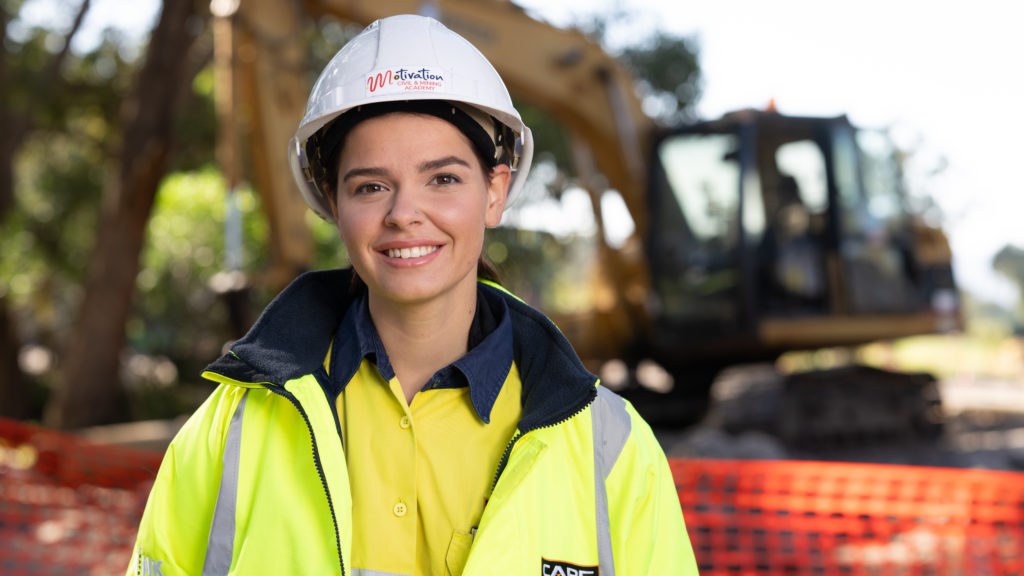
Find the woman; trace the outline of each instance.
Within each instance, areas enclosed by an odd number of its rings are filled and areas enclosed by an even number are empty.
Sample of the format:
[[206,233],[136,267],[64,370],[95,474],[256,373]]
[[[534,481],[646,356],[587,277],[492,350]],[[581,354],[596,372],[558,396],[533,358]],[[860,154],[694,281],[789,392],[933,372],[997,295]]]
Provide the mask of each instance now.
[[532,140],[497,73],[474,47],[433,19],[397,15],[374,23],[341,49],[317,80],[290,152],[299,188],[314,211],[336,224],[348,250],[353,269],[306,273],[277,297],[250,332],[203,374],[220,385],[170,445],[147,505],[129,574],[199,574],[684,574],[697,572],[666,459],[647,425],[628,404],[597,383],[550,321],[499,287],[481,256],[485,228],[498,225],[507,199],[522,187],[532,157]]

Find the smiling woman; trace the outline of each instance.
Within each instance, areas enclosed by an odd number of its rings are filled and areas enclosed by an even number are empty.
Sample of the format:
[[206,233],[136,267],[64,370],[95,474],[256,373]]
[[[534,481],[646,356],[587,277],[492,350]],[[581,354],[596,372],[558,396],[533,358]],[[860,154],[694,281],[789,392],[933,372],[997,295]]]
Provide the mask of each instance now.
[[508,199],[521,188],[532,159],[532,138],[493,67],[473,46],[432,18],[396,16],[376,22],[340,50],[315,85],[289,152],[295,179],[310,208],[336,225],[353,267],[303,275],[276,298],[249,333],[203,374],[219,386],[172,443],[146,508],[129,573],[160,565],[163,574],[492,574],[495,567],[516,574],[697,573],[669,465],[649,427],[629,404],[598,383],[551,321],[502,288],[483,258],[484,231],[499,224]]

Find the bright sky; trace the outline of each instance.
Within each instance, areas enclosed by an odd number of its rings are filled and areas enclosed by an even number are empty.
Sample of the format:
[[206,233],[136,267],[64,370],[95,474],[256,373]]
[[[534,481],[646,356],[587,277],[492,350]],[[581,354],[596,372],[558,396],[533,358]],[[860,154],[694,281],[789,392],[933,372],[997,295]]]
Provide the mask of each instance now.
[[[910,169],[912,193],[929,193],[945,211],[945,227],[953,244],[955,268],[962,288],[1008,305],[1018,298],[1014,288],[991,270],[992,256],[1008,242],[1024,247],[1024,227],[1018,220],[1024,212],[1024,185],[1015,168],[1024,161],[1024,36],[1019,29],[1024,20],[1024,3],[1000,0],[976,0],[970,3],[947,0],[863,0],[843,3],[808,0],[624,0],[517,0],[532,13],[560,26],[585,19],[594,9],[615,5],[629,9],[627,23],[613,30],[613,40],[645,35],[657,27],[699,39],[704,87],[698,109],[701,117],[711,118],[733,109],[764,106],[773,98],[780,112],[803,115],[848,114],[855,123],[871,127],[894,126],[902,144],[918,149]],[[97,31],[106,22],[129,29],[144,29],[152,23],[154,1],[120,2],[113,0],[96,0],[87,27]],[[41,5],[60,0],[37,0]]]

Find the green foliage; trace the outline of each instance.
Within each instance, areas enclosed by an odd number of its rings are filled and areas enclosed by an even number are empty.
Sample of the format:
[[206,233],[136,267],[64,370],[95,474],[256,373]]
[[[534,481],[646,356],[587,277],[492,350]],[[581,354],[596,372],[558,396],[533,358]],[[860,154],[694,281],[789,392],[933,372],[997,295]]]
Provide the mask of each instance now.
[[620,56],[638,76],[639,89],[644,99],[645,109],[664,124],[673,124],[696,117],[694,108],[700,93],[699,49],[694,40],[659,31],[639,44],[627,47]]
[[0,230],[0,242],[5,256],[0,260],[0,290],[7,290],[10,304],[23,315],[22,330],[34,341],[54,345],[68,328],[84,277],[82,263],[87,260],[93,241],[103,177],[103,158],[92,148],[80,146],[75,138],[59,133],[43,133],[22,144],[16,163],[15,203]]
[[[228,197],[226,184],[216,168],[207,167],[199,171],[171,174],[161,186],[147,232],[148,236],[137,281],[136,317],[129,328],[129,343],[134,350],[144,353],[165,353],[186,366],[210,360],[218,355],[223,342],[230,337],[226,308],[211,285],[214,275],[225,270],[225,225]],[[243,271],[252,276],[259,272],[266,257],[267,227],[253,190],[243,188],[235,192],[242,219]]]
[[118,112],[133,77],[135,65],[124,60],[115,35],[108,34],[94,51],[81,55],[71,54],[59,70],[52,70],[54,31],[43,29],[30,29],[22,43],[6,36],[4,41],[9,67],[10,85],[4,87],[9,108],[17,115],[23,115],[36,129],[60,132],[84,139],[91,145],[112,150],[115,143],[109,137],[117,132]]
[[[1020,293],[1024,295],[1024,249],[1013,245],[1006,245],[994,256],[992,264],[994,270],[1002,275],[1008,280],[1014,284]],[[1014,323],[1019,331],[1024,325],[1024,300],[1019,299],[1013,314]]]
[[175,140],[180,143],[172,160],[171,171],[190,171],[201,170],[215,159],[215,148],[217,140],[217,126],[214,96],[214,67],[211,62],[196,75],[191,86],[191,97],[185,103],[175,120]]
[[[3,47],[10,83],[4,85],[4,103],[14,118],[29,120],[27,137],[19,143],[14,161],[15,201],[12,211],[0,234],[6,247],[10,241],[26,248],[6,255],[0,267],[6,278],[18,276],[13,286],[38,286],[43,278],[31,276],[30,271],[39,269],[56,276],[59,285],[77,286],[83,281],[83,266],[92,247],[103,188],[107,185],[119,154],[121,109],[130,93],[138,63],[126,48],[127,40],[115,32],[107,31],[97,46],[87,53],[70,53],[57,70],[53,66],[54,53],[64,45],[63,31],[42,27],[31,27],[16,17],[24,2],[6,1],[2,8],[7,15],[14,17],[5,32]],[[212,91],[194,90],[193,103],[175,124],[183,134],[178,163],[194,169],[211,161],[213,136]],[[16,302],[25,303],[24,293],[15,290]]]
[[1019,287],[1024,286],[1024,249],[1013,245],[1006,245],[998,251],[993,260],[993,268]]
[[350,262],[346,248],[341,241],[338,230],[333,223],[325,221],[310,210],[306,212],[306,219],[312,233],[314,246],[312,269],[323,269],[343,267],[348,266]]
[[[602,45],[608,53],[614,55],[627,65],[636,79],[638,96],[643,100],[645,112],[661,124],[670,125],[694,119],[696,115],[695,107],[701,93],[701,71],[699,61],[699,45],[696,39],[681,36],[656,28],[652,32],[637,36],[635,30],[642,14],[631,12],[622,6],[592,15],[588,20],[577,22],[576,27]],[[629,39],[623,42],[612,43],[612,37],[624,37]]]
[[24,2],[7,1],[0,8],[12,20],[4,30],[3,55],[6,64],[2,103],[11,119],[25,130],[13,157],[0,159],[11,162],[14,175],[13,205],[0,230],[0,241],[5,246],[0,272],[4,286],[30,340],[55,345],[68,326],[84,279],[84,266],[91,248],[107,174],[116,156],[119,137],[119,111],[136,67],[122,57],[121,38],[109,33],[89,54],[70,53],[59,68],[54,66],[54,55],[62,48],[65,40],[59,31],[41,27],[31,27],[17,17]]

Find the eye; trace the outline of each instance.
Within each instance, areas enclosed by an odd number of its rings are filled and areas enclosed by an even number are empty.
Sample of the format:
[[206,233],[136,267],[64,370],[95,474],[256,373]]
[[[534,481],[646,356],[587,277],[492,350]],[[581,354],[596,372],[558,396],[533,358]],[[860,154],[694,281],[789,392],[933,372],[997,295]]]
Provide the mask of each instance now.
[[364,195],[376,193],[380,192],[384,190],[384,186],[378,183],[374,182],[370,182],[358,186],[354,189],[353,194],[356,195]]
[[436,175],[433,179],[434,183],[440,185],[444,186],[456,184],[461,182],[461,179],[453,174],[446,173]]

